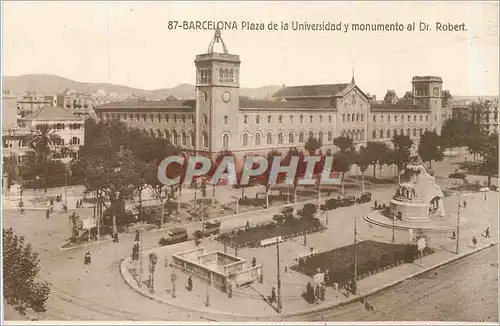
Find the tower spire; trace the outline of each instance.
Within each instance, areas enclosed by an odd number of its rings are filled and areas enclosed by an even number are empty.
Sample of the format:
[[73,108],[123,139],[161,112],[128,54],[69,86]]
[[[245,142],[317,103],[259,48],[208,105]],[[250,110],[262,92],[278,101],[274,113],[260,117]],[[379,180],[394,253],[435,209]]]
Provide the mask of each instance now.
[[209,45],[208,52],[209,53],[214,53],[214,47],[215,43],[221,43],[223,48],[224,54],[228,54],[227,48],[223,40],[222,41],[221,33],[220,29],[216,29],[212,40]]
[[352,66],[352,77],[351,84],[355,84],[355,79],[354,75],[355,69],[354,71],[355,62],[353,59]]

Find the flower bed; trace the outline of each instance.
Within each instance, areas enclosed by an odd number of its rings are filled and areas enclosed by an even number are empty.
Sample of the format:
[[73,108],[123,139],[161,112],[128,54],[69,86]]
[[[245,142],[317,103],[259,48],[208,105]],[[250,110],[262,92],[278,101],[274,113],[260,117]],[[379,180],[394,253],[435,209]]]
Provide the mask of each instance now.
[[291,223],[274,223],[274,222],[253,227],[246,230],[237,230],[221,234],[217,239],[219,241],[223,243],[241,248],[246,247],[256,247],[260,246],[260,241],[280,236],[285,239],[301,235],[305,232],[312,233],[320,231],[324,229],[319,220],[315,218],[308,218],[306,219],[295,219],[295,222]]
[[[362,241],[357,244],[358,272],[358,280],[399,265],[406,263],[411,263],[420,256],[416,245],[412,244],[398,244],[384,243],[373,241]],[[300,259],[298,264],[291,267],[291,269],[301,273],[313,277],[317,272],[319,268],[323,271],[329,270],[325,279],[328,285],[335,283],[343,285],[347,284],[353,277],[354,273],[354,244],[344,247],[320,253],[304,259]],[[426,247],[423,252],[424,257],[435,252],[432,248]]]

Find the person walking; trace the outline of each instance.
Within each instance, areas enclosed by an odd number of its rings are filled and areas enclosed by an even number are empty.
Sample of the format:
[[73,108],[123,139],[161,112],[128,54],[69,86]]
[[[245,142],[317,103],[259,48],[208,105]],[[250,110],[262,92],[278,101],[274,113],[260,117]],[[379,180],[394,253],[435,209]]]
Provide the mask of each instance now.
[[46,212],[46,219],[49,219],[50,217],[50,209],[47,209]]
[[467,208],[467,203],[464,199],[463,206],[465,208]]
[[472,238],[472,242],[474,246],[475,249],[477,244],[477,238],[475,236]]
[[252,262],[252,267],[255,267],[256,265],[256,259],[257,258],[253,257]]
[[452,233],[452,237],[450,238],[455,239],[456,239],[456,233],[454,230]]
[[487,227],[485,231],[485,237],[488,238],[490,237],[490,227]]
[[192,291],[193,287],[192,276],[189,276],[188,281],[188,291]]
[[276,292],[275,287],[273,287],[271,293],[271,303],[277,302],[276,301]]

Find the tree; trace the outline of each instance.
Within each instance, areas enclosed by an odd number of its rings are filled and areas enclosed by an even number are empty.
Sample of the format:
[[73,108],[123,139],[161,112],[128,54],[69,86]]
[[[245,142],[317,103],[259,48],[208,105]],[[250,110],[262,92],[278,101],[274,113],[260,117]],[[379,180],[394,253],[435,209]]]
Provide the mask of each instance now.
[[304,147],[309,154],[310,155],[314,155],[318,149],[319,150],[322,146],[322,144],[321,140],[318,139],[311,136],[307,139],[307,140],[304,146]]
[[373,178],[377,177],[376,176],[375,173],[377,164],[382,165],[383,163],[384,158],[388,152],[389,148],[386,143],[380,142],[368,142],[367,145],[366,150],[367,148],[367,154],[370,160],[370,163],[373,164]]
[[366,171],[368,168],[371,162],[372,161],[368,151],[365,147],[361,147],[359,151],[356,153],[355,158],[355,162],[359,168],[362,174],[362,192],[366,191],[365,190],[364,176]]
[[440,144],[445,148],[454,148],[464,146],[466,145],[466,137],[465,130],[469,127],[472,122],[461,118],[453,118],[446,121],[443,125],[441,131],[441,136]]
[[[208,174],[210,178],[212,178],[220,165],[225,157],[232,157],[234,163],[235,161],[235,157],[234,153],[228,150],[223,150],[218,153],[218,154],[215,159],[215,162],[213,162],[210,172]],[[212,187],[212,205],[214,204],[215,198],[215,194],[216,186],[219,180],[213,180]],[[242,190],[242,198],[244,195],[244,187]]]
[[498,155],[499,151],[498,144],[498,139],[499,135],[495,132],[487,137],[487,139],[480,154],[483,156],[483,160],[482,167],[486,170],[487,176],[487,182],[488,186],[491,186],[491,180],[492,176],[498,174]]
[[392,154],[392,161],[396,164],[397,168],[398,176],[398,183],[400,183],[400,172],[409,161],[410,155],[410,149],[413,144],[413,142],[408,135],[399,134],[394,136],[392,140],[394,146],[394,150]]
[[474,124],[475,127],[471,128],[467,136],[467,146],[470,153],[473,154],[474,159],[474,163],[476,159],[476,155],[481,153],[484,145],[487,141],[488,135],[487,131],[483,129],[478,125]]
[[16,236],[11,228],[7,230],[3,229],[3,292],[5,300],[24,316],[28,308],[38,313],[46,311],[46,302],[50,293],[50,288],[48,283],[44,282],[36,282],[35,280],[40,270],[38,255],[32,248],[30,244],[25,244],[25,238]]
[[18,164],[16,156],[12,153],[11,155],[3,157],[3,169],[6,173],[9,180],[8,183],[10,185],[17,180],[18,174]]
[[442,161],[444,156],[440,144],[440,138],[435,131],[430,132],[426,131],[421,137],[418,149],[418,153],[424,162],[429,162],[432,167],[432,160],[438,161]]
[[270,174],[274,158],[275,157],[281,157],[282,155],[279,151],[275,150],[271,150],[268,154],[267,156],[268,166],[261,179],[264,184],[265,188],[266,198],[266,208],[270,207],[269,206],[269,190],[271,185],[269,184]]
[[47,124],[41,124],[36,127],[33,134],[30,137],[29,141],[29,145],[35,152],[37,156],[39,161],[45,166],[44,173],[44,186],[45,194],[47,191],[48,173],[47,169],[48,165],[48,161],[50,160],[52,153],[51,145],[52,146],[60,143],[61,137],[55,133],[51,126]]
[[344,153],[354,152],[355,150],[355,146],[354,146],[352,138],[344,136],[341,136],[334,139],[334,145],[338,147],[339,147],[340,151]]
[[342,192],[342,196],[346,195],[345,194],[344,184],[345,172],[349,171],[354,161],[354,157],[353,152],[345,152],[339,151],[334,154],[333,170],[337,172],[341,172],[342,174],[341,178]]
[[83,224],[78,215],[74,212],[69,216],[69,219],[72,225],[72,229],[71,240],[72,242],[76,242],[79,235],[83,228]]

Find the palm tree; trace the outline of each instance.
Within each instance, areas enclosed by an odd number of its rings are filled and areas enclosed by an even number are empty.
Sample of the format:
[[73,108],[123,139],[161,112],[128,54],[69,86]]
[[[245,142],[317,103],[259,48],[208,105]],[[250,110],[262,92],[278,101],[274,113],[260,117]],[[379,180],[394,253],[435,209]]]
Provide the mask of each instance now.
[[48,174],[48,164],[52,156],[53,152],[52,146],[60,143],[61,137],[55,133],[55,131],[52,127],[47,124],[42,124],[37,126],[30,137],[29,146],[34,150],[38,160],[44,167],[44,187],[45,193],[47,192]]

